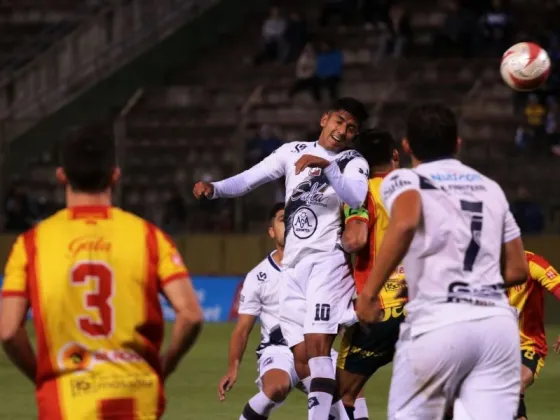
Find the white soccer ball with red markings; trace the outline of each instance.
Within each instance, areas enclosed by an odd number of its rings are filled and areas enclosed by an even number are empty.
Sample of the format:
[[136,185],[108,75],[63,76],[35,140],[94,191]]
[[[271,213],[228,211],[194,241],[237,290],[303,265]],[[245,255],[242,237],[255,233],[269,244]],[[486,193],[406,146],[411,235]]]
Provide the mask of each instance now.
[[503,55],[501,62],[500,72],[503,79],[512,89],[519,91],[531,91],[536,89],[545,83],[550,73],[551,61],[546,51],[537,44],[529,42],[521,42],[510,47]]

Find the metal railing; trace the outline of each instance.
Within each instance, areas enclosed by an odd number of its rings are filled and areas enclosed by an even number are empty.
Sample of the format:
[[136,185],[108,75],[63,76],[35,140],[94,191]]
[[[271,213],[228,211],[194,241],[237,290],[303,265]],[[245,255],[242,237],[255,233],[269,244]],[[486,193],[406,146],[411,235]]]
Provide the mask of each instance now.
[[[59,40],[41,55],[0,82],[0,117],[10,117],[16,119],[42,118],[51,114],[120,67],[170,35],[187,21],[195,18],[221,0],[121,0],[112,7],[102,10],[63,39]],[[30,127],[22,127],[16,135],[20,134]]]
[[[117,158],[117,162],[120,168],[124,168],[126,161],[127,129],[126,119],[128,115],[141,99],[144,95],[144,89],[140,88],[129,98],[125,105],[121,110],[113,123],[113,130],[115,141],[115,145]],[[123,203],[123,181],[117,183],[115,190],[115,201],[117,205],[122,207]]]

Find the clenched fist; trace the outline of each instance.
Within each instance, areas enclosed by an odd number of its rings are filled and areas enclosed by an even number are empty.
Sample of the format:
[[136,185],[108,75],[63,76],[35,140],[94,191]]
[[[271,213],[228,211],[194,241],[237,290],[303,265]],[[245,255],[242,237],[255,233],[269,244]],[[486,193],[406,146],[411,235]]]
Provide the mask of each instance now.
[[214,186],[210,183],[209,183],[201,181],[195,184],[193,190],[193,194],[196,199],[201,199],[199,198],[203,196],[207,198],[212,198],[214,193]]

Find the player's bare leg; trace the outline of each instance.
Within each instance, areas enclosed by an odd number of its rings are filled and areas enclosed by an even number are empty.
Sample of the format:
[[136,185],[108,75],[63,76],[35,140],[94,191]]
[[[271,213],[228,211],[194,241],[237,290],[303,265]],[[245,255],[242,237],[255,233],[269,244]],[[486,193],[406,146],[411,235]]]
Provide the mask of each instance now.
[[282,404],[290,391],[291,383],[289,374],[283,370],[279,369],[271,369],[264,374],[262,378],[262,387],[261,391],[252,397],[244,407],[240,420],[263,420],[268,418],[272,412]]
[[[348,414],[353,413],[353,417],[357,420],[367,420],[367,406],[364,413],[363,407],[365,407],[365,401],[362,390],[369,377],[364,375],[348,372],[341,369],[337,369],[336,376],[338,391],[345,409]],[[360,409],[358,410],[357,404],[359,396],[361,396]]]
[[516,419],[519,420],[527,420],[527,412],[524,400],[524,396],[526,389],[532,385],[534,381],[534,373],[527,366],[523,365],[521,367],[521,391],[518,411]]

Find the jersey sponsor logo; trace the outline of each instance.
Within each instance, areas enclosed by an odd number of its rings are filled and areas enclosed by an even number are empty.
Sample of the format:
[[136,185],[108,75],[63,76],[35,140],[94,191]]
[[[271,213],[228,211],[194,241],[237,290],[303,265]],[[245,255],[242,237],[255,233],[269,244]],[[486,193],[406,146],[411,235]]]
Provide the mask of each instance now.
[[322,169],[320,168],[310,168],[309,172],[309,176],[313,176],[312,177],[316,176],[320,176],[322,172]]
[[444,182],[474,182],[483,180],[481,174],[466,173],[446,172],[444,173],[440,173],[430,174],[430,178],[435,181]]
[[118,374],[114,373],[108,374],[104,374],[96,372],[88,374],[83,374],[70,380],[70,385],[71,395],[73,398],[84,397],[88,397],[105,390],[114,390],[118,389],[123,390],[156,389],[157,385],[155,375],[145,374]]
[[178,267],[182,267],[181,268],[184,266],[182,258],[178,252],[174,252],[171,256],[171,258],[170,258],[173,264],[174,264]]
[[142,362],[145,360],[132,350],[119,349],[115,350],[109,350],[101,349],[93,351],[88,349],[80,344],[71,342],[64,345],[58,353],[57,360],[60,369],[66,371],[88,371],[95,365],[101,363],[122,364]]
[[309,206],[314,205],[326,206],[325,202],[326,198],[324,194],[325,190],[329,187],[327,183],[311,182],[313,181],[309,180],[301,183],[295,188],[293,194],[292,192],[291,201],[299,201]]
[[261,271],[257,275],[257,280],[261,282],[265,281],[267,279],[267,275],[266,273]]
[[384,188],[383,195],[383,199],[386,200],[397,191],[410,185],[412,185],[412,182],[408,181],[409,180],[400,179],[398,174],[393,176],[388,180],[392,183],[386,188]]
[[448,288],[448,297],[447,302],[458,303],[468,303],[481,306],[494,306],[496,303],[491,301],[501,300],[504,296],[504,284],[498,284],[476,287],[474,287],[464,282],[452,282]]
[[291,152],[294,153],[298,153],[302,151],[307,148],[307,144],[301,143],[297,144],[296,144],[294,148]]
[[315,232],[317,228],[318,222],[317,216],[310,208],[306,207],[302,207],[295,213],[292,219],[292,228],[294,235],[300,239],[307,239],[311,237]]
[[75,257],[78,253],[83,252],[111,252],[111,243],[105,240],[103,237],[91,236],[87,236],[82,236],[74,239],[69,243],[68,248],[68,252],[70,253],[71,257]]

